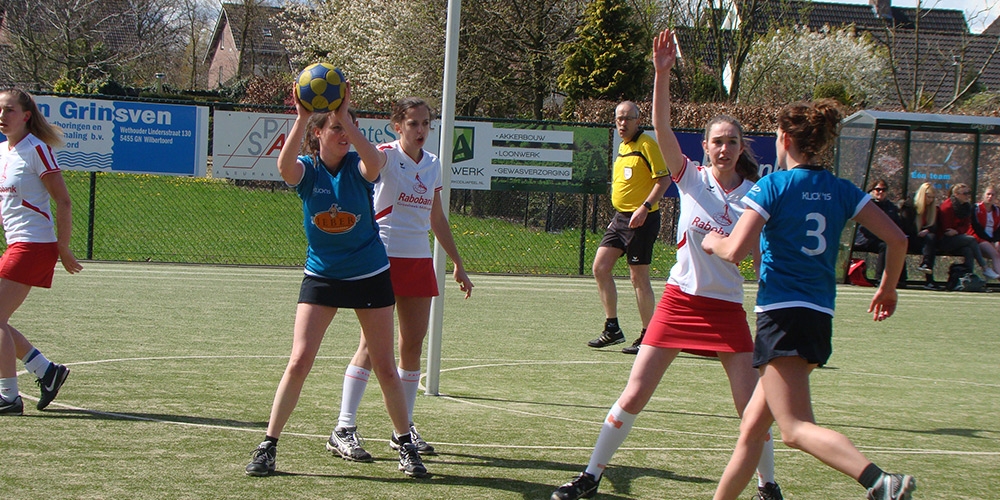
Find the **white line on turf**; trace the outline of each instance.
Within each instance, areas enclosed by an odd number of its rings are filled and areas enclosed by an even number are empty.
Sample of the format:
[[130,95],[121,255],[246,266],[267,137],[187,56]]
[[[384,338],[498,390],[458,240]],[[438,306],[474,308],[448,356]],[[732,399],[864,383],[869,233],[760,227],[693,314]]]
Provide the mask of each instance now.
[[[178,421],[128,414],[95,410],[68,404],[54,400],[49,406],[119,419],[176,425],[197,428],[259,433],[263,430],[220,425]],[[169,356],[107,359],[64,363],[68,366],[75,366],[142,361],[218,359],[287,359],[287,356],[267,355],[189,355],[185,356]],[[1000,456],[1000,452],[975,452],[956,450],[942,450],[866,447],[858,447],[864,451],[881,454],[914,455],[995,456]],[[591,450],[592,446],[570,446],[467,443],[451,443],[435,441],[434,445],[445,448],[475,448],[484,447],[516,449]],[[444,399],[463,404],[487,408],[494,411],[502,411],[534,417],[561,420],[577,423],[600,425],[599,422],[524,411],[502,406],[494,406],[465,400],[459,397],[440,395]],[[601,363],[607,364],[607,361],[538,361],[485,363],[441,370],[444,372],[504,366]],[[729,447],[620,447],[622,451],[728,452],[733,450]],[[633,427],[634,431],[639,430],[728,439],[735,439],[735,436],[688,432],[668,429]],[[281,435],[309,438],[326,439],[330,436],[285,431]],[[890,375],[858,372],[844,372],[863,376],[894,377]],[[348,359],[348,356],[318,356],[317,359]],[[369,441],[389,443],[387,439],[365,439]],[[797,450],[778,448],[775,452],[792,452]],[[900,376],[896,378],[933,381],[932,380]],[[23,398],[33,401],[38,401],[34,397],[22,394]],[[995,387],[999,385],[972,383],[980,386]],[[420,388],[425,389],[423,381],[424,374],[421,378]],[[25,375],[27,371],[20,371],[17,375]],[[954,383],[970,383],[960,381]]]

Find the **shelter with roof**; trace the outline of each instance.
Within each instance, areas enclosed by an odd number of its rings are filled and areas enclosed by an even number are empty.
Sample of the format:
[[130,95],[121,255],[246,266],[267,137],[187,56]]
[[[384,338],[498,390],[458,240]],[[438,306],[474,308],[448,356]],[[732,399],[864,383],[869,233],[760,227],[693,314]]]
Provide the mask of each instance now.
[[[910,200],[923,182],[931,182],[939,192],[944,193],[954,184],[963,183],[971,187],[976,201],[987,186],[1000,187],[1000,117],[991,117],[861,110],[844,119],[835,154],[835,167],[837,176],[851,180],[865,192],[879,179],[887,181],[890,201]],[[855,229],[849,227],[841,239],[841,256],[844,269],[849,261]]]

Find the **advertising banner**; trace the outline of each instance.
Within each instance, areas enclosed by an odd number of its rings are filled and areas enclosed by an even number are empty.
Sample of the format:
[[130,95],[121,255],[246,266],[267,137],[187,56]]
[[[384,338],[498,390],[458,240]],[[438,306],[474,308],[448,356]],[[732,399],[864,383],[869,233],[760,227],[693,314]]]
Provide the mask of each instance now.
[[[296,117],[294,114],[276,114],[217,111],[214,116],[213,155],[212,176],[218,178],[268,180],[281,180],[276,164],[279,152]],[[371,143],[377,144],[395,141],[397,137],[389,120],[360,118],[359,127]],[[436,154],[439,142],[439,122],[433,122],[426,143],[426,149]]]
[[207,162],[208,138],[208,107],[46,96],[35,96],[40,110],[48,121],[62,129],[66,146],[54,150],[61,169],[74,170],[191,176],[204,176]]
[[529,125],[489,122],[459,122],[455,124],[452,158],[452,189],[555,191],[605,193],[608,177],[608,129],[604,128],[551,125]]

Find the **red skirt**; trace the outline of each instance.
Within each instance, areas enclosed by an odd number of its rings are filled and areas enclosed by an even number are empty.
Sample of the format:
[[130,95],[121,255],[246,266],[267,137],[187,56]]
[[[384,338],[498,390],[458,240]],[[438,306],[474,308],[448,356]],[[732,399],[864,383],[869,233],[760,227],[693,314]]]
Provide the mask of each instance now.
[[686,294],[675,285],[667,284],[641,344],[664,348],[679,349],[692,354],[704,356],[717,356],[717,352],[753,352],[753,340],[742,304],[716,299]]
[[439,295],[436,276],[431,258],[411,258],[389,257],[391,277],[394,295],[410,297],[435,297]]

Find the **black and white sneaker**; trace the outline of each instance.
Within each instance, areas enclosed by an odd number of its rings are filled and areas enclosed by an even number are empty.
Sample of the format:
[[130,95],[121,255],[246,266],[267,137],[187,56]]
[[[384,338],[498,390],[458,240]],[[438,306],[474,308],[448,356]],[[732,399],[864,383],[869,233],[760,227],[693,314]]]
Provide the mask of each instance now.
[[38,410],[43,410],[55,399],[61,387],[64,383],[70,372],[69,368],[61,364],[51,363],[43,377],[35,380],[41,390],[41,395],[36,406]]
[[245,469],[246,475],[260,477],[267,476],[275,471],[276,465],[276,448],[275,444],[269,441],[263,441],[252,453],[252,459]]
[[7,401],[0,397],[0,415],[23,415],[23,401],[20,395],[17,395],[13,401]]
[[346,460],[361,462],[373,462],[373,457],[362,446],[363,440],[357,431],[357,426],[337,428],[332,432],[326,446],[327,450],[337,453]]
[[916,489],[916,481],[912,476],[900,474],[883,474],[878,480],[874,486],[867,491],[867,500],[910,500],[912,491]]
[[602,331],[599,337],[588,342],[588,346],[594,348],[601,348],[626,342],[625,341],[625,337],[622,331],[619,329],[615,332],[610,332],[607,330]]
[[423,478],[429,475],[415,446],[413,443],[403,443],[399,449],[399,470],[403,472],[408,476],[418,478]]
[[584,472],[569,482],[565,483],[552,493],[550,500],[575,500],[583,498],[591,498],[595,496],[599,485],[600,479],[595,479],[593,475]]
[[784,500],[779,486],[775,483],[768,482],[763,486],[758,486],[758,494],[751,498],[753,500]]
[[[422,438],[415,428],[414,424],[411,422],[409,428],[411,436],[411,441],[417,449],[418,453],[422,455],[436,455],[435,448],[424,440]],[[390,449],[399,451],[400,445],[398,439],[393,432],[390,439]]]

